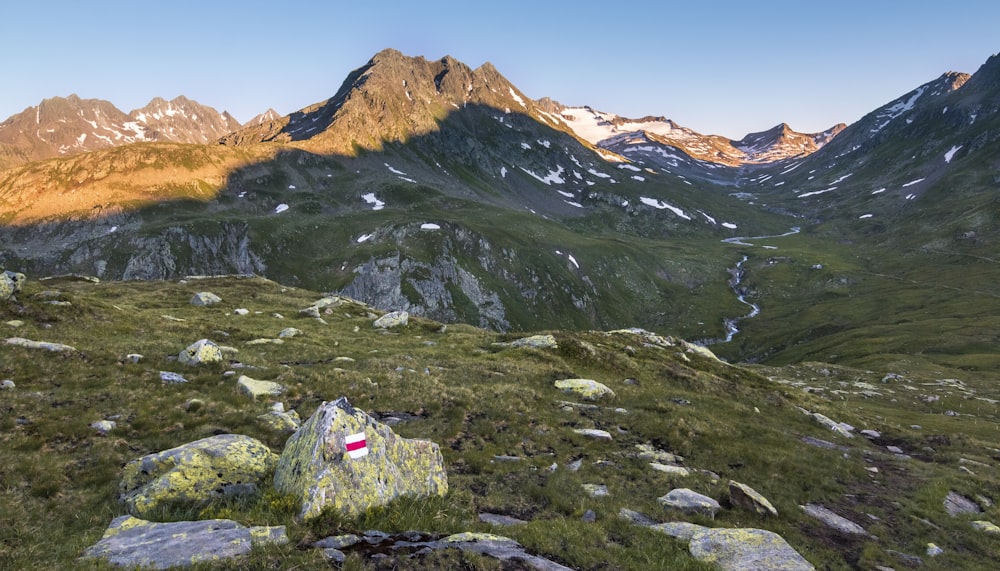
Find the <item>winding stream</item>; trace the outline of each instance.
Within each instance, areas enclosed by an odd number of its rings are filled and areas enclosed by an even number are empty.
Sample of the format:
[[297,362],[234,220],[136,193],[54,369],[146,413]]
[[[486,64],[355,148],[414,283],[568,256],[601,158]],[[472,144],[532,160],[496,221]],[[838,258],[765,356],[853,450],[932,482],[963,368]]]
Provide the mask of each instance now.
[[[749,259],[745,254],[735,267],[727,270],[732,276],[728,283],[735,294],[739,302],[750,307],[750,312],[741,316],[723,319],[726,334],[724,339],[708,339],[701,341],[704,346],[731,342],[734,336],[740,332],[738,325],[741,321],[755,317],[760,314],[761,310],[758,304],[747,301],[741,285],[745,272],[743,266]],[[724,239],[721,242],[746,246],[754,246],[749,240],[756,240],[783,237],[800,233],[801,227],[792,227],[788,232],[778,235],[757,236],[749,237],[735,237]]]

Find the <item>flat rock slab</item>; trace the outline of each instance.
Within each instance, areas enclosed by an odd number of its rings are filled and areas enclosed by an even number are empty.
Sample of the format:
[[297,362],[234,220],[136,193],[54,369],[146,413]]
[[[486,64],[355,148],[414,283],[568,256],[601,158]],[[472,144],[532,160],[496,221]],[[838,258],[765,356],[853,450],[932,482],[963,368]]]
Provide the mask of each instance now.
[[558,348],[557,341],[553,335],[549,334],[547,335],[536,335],[518,339],[508,343],[498,343],[494,345],[508,346],[514,348]]
[[479,521],[492,525],[505,526],[518,525],[527,523],[527,521],[512,517],[500,514],[488,513],[483,513],[478,514]]
[[276,382],[256,380],[242,374],[237,381],[238,390],[243,394],[247,395],[254,399],[259,397],[278,396],[287,391],[286,387]]
[[17,346],[30,349],[38,349],[56,352],[72,352],[77,350],[74,347],[64,344],[48,342],[41,342],[17,337],[5,339],[7,345]]
[[176,566],[189,566],[194,563],[233,558],[247,554],[255,544],[283,544],[289,542],[284,526],[271,527],[263,526],[247,527],[230,520],[213,520],[155,523],[129,516],[121,516],[114,519],[102,538],[94,545],[87,548],[82,555],[82,559],[102,559],[115,566],[130,568],[155,569],[166,569]]
[[318,516],[324,508],[331,508],[350,517],[365,513],[370,508],[384,505],[401,496],[446,495],[448,487],[444,461],[438,445],[430,441],[400,438],[386,425],[350,405],[345,397],[332,402],[324,402],[310,418],[288,439],[275,471],[274,486],[278,491],[298,498],[301,505],[300,517],[307,520]]
[[770,531],[755,529],[721,529],[711,528],[698,532],[690,539],[689,550],[692,556],[700,561],[713,563],[721,571],[814,571],[815,567],[790,546],[782,537]]
[[598,429],[574,429],[574,433],[600,440],[604,440],[611,441],[612,437],[610,433],[606,431]]
[[962,514],[972,514],[981,513],[981,508],[973,501],[954,491],[949,491],[943,503],[945,509],[950,516],[955,517]]
[[686,522],[665,522],[667,523],[654,524],[647,527],[653,530],[684,541],[689,541],[698,533],[710,529],[704,526]]
[[863,527],[837,514],[821,505],[813,504],[807,504],[799,507],[808,515],[820,521],[829,527],[847,534],[858,535],[868,535]]

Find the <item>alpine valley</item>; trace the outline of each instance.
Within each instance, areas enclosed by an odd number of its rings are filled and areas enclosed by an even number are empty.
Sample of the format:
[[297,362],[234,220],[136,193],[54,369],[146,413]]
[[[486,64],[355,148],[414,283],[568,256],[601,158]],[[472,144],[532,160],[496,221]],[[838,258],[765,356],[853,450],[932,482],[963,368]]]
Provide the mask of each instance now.
[[[134,458],[215,434],[248,433],[280,453],[288,434],[269,432],[256,418],[278,399],[246,400],[223,373],[238,365],[287,385],[281,399],[305,418],[337,396],[398,421],[398,433],[441,443],[452,491],[429,500],[404,499],[359,516],[331,515],[303,523],[286,497],[274,491],[155,513],[161,522],[226,517],[250,525],[288,525],[292,543],[255,548],[244,559],[196,564],[196,569],[327,568],[335,563],[313,544],[333,534],[492,531],[519,541],[525,553],[507,558],[485,550],[408,552],[371,541],[335,564],[345,568],[590,569],[785,569],[994,568],[1000,547],[1000,331],[1000,56],[993,55],[973,74],[947,72],[849,124],[803,134],[784,124],[734,140],[703,134],[660,116],[633,118],[524,94],[489,63],[474,69],[450,57],[432,61],[387,49],[351,73],[333,96],[283,117],[271,109],[242,125],[229,115],[180,96],[125,113],[105,100],[53,97],[0,123],[0,268],[29,276],[0,312],[0,372],[12,387],[0,393],[0,505],[0,568],[69,568],[124,509],[115,494],[120,468]],[[777,532],[803,561],[727,564],[718,549],[700,557],[697,539],[664,525],[680,521],[715,528]],[[187,369],[183,390],[150,378],[173,367],[185,345],[205,337],[236,346],[240,355],[222,365]],[[683,485],[723,502],[720,513],[664,510],[657,497]],[[571,402],[551,382],[584,377],[598,380],[616,393],[599,404]],[[748,510],[731,482],[737,480],[764,492],[780,515]],[[307,340],[265,344],[283,315]],[[376,331],[370,321],[387,310],[409,313],[409,325]],[[72,350],[44,353],[10,339],[46,337]],[[476,516],[487,511],[527,521],[501,529]],[[189,305],[190,296],[210,288],[225,301],[206,307]],[[96,436],[90,422],[113,417],[120,428]],[[606,429],[612,441],[592,441],[573,429]],[[516,343],[538,332],[553,336],[549,346]],[[50,550],[42,528],[67,540]],[[827,512],[862,531],[814,515]]]

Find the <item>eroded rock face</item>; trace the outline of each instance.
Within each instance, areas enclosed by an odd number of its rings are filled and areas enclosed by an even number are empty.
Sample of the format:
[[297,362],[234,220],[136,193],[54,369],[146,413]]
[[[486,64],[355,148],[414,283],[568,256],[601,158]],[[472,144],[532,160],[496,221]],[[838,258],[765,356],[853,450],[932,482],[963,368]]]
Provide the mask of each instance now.
[[159,507],[168,504],[202,504],[216,498],[257,492],[260,483],[274,467],[276,457],[266,445],[248,436],[225,434],[203,439],[161,452],[147,455],[126,464],[119,487],[120,497],[132,515],[146,517]]
[[389,427],[378,422],[364,412],[354,408],[344,397],[336,401],[323,403],[319,408],[287,442],[275,471],[274,486],[280,492],[293,495],[301,500],[300,516],[307,520],[319,515],[325,507],[334,509],[350,517],[363,513],[370,507],[384,505],[395,498],[406,495],[425,496],[446,494],[448,487],[443,458],[437,444],[427,441],[399,437]]
[[121,516],[114,519],[100,541],[83,552],[82,559],[102,559],[115,566],[148,569],[166,569],[176,566],[188,566],[198,562],[232,558],[249,553],[253,545],[266,544],[282,544],[288,541],[284,526],[263,526],[247,527],[230,520],[211,520],[156,523],[129,516]]

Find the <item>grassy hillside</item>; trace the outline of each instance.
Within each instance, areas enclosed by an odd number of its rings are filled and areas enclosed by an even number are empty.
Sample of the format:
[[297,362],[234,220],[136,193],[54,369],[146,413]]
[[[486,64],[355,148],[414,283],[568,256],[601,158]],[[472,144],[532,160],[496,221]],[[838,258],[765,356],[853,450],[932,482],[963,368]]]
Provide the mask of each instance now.
[[[307,524],[295,522],[292,501],[273,492],[193,510],[163,512],[163,520],[226,517],[248,524],[289,525],[290,544],[258,549],[244,561],[201,566],[196,569],[278,568],[327,569],[329,564],[310,542],[337,533],[366,530],[435,532],[492,531],[515,538],[533,552],[578,569],[704,569],[677,540],[620,521],[619,508],[638,510],[660,521],[685,520],[716,527],[756,527],[776,531],[819,569],[902,567],[897,552],[922,556],[925,568],[988,569],[1000,550],[1000,539],[972,530],[969,519],[1000,519],[997,506],[978,516],[948,517],[941,504],[948,490],[998,500],[997,401],[996,387],[973,375],[944,383],[926,367],[886,381],[874,363],[860,370],[814,363],[773,369],[732,366],[633,334],[554,331],[559,349],[509,349],[493,344],[514,338],[467,326],[413,319],[407,327],[384,332],[372,328],[373,309],[349,303],[324,314],[325,324],[297,314],[321,295],[259,278],[93,284],[29,281],[18,301],[0,304],[1,336],[71,344],[76,350],[60,354],[0,344],[0,376],[17,385],[0,393],[0,569],[67,569],[124,509],[116,500],[121,466],[136,457],[215,434],[245,433],[280,451],[286,436],[271,432],[257,419],[272,403],[239,395],[228,369],[290,387],[280,400],[306,418],[324,401],[344,396],[367,412],[406,419],[394,427],[403,436],[430,439],[442,445],[451,491],[442,499],[399,501],[351,520],[331,514]],[[377,561],[362,550],[351,552],[344,568],[511,568],[483,557],[442,552],[413,559],[400,555]],[[713,521],[664,511],[655,499],[682,485],[718,499],[725,507]],[[184,367],[173,359],[186,345],[206,337],[239,350],[230,366]],[[555,379],[589,377],[610,386],[618,395],[592,409],[554,388]],[[726,489],[729,478],[751,485],[771,500],[781,515],[769,519],[730,506]],[[865,527],[875,538],[857,539],[832,531],[803,513],[798,504],[821,503]],[[640,444],[680,455],[693,474],[685,478],[657,472],[638,453]],[[798,407],[883,434],[879,440],[840,437],[804,414]],[[527,519],[527,524],[498,530],[478,521],[481,511]],[[280,344],[249,345],[253,339],[272,338],[289,325],[305,332]],[[209,290],[224,300],[209,308],[189,305],[193,293]],[[600,428],[612,433],[612,442],[592,440],[571,432],[576,428]],[[159,371],[181,372],[190,383],[162,384]],[[609,496],[590,498],[581,484],[606,484]],[[118,427],[103,437],[88,425],[107,418]],[[923,555],[928,541],[944,548],[935,559]],[[826,449],[805,443],[810,438],[826,440],[842,448]],[[911,458],[891,454],[885,445],[899,445]],[[137,364],[123,358],[131,352],[145,355]],[[594,523],[580,519],[588,509],[597,514]]]

